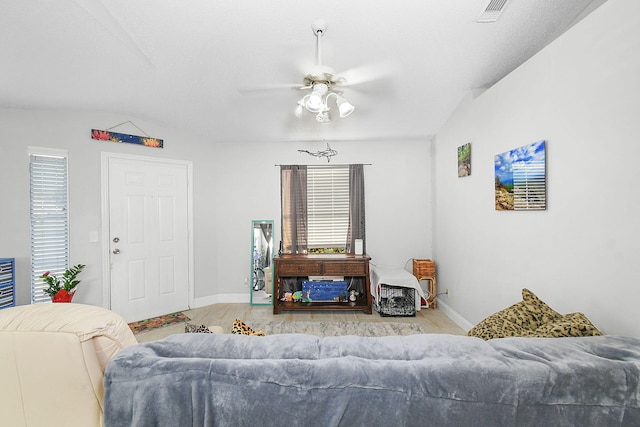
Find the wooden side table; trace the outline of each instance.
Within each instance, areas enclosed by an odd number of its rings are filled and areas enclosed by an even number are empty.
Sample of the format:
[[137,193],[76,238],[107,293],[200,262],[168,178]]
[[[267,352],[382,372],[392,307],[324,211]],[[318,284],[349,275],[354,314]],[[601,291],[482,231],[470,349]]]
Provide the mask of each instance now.
[[427,302],[429,307],[435,309],[437,306],[437,301],[436,297],[437,293],[436,276],[436,265],[434,261],[427,259],[413,259],[413,274],[419,282],[422,280],[427,280]]

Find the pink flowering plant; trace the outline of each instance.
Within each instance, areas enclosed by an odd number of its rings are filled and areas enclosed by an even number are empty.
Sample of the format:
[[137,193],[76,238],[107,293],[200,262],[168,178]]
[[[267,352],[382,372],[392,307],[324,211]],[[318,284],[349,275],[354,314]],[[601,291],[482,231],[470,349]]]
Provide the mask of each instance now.
[[60,290],[66,290],[69,294],[73,292],[80,281],[76,279],[78,275],[86,265],[79,264],[68,268],[63,274],[61,278],[51,274],[49,270],[40,277],[48,284],[48,288],[44,289],[44,292],[53,298]]

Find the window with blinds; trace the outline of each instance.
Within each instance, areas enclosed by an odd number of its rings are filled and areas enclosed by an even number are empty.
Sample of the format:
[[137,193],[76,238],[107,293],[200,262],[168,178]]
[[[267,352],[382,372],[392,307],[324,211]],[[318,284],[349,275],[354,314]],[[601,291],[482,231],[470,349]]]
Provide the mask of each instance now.
[[346,247],[349,219],[349,166],[323,166],[319,167],[309,166],[307,170],[307,210],[308,232],[308,246],[309,250],[325,248],[337,248],[342,249]]
[[43,290],[48,285],[39,277],[48,270],[55,275],[62,275],[68,267],[69,259],[69,231],[68,204],[67,159],[66,151],[55,155],[49,153],[45,154],[32,153],[30,155],[30,206],[31,252],[31,297],[32,303],[47,302],[51,299]]

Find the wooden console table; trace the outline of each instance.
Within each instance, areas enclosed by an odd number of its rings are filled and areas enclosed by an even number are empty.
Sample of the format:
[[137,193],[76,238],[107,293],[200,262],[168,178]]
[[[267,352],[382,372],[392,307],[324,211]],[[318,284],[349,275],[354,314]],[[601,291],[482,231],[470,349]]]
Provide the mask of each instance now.
[[[304,310],[361,310],[367,314],[372,314],[372,304],[370,288],[369,262],[371,258],[366,255],[335,254],[321,255],[312,254],[302,255],[284,255],[274,257],[274,278],[273,313],[278,314],[283,311]],[[282,301],[285,291],[283,287],[283,278],[294,278],[308,280],[308,276],[343,276],[347,282],[349,278],[360,278],[364,289],[357,297],[356,301],[334,302],[306,302]]]

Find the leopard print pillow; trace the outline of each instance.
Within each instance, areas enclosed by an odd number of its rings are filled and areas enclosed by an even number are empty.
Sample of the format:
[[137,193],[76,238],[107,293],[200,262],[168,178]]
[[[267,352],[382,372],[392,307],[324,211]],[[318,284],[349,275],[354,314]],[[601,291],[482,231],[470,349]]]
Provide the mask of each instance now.
[[468,331],[467,335],[481,338],[487,340],[494,338],[517,336],[522,336],[528,329],[522,326],[524,324],[528,325],[531,320],[526,311],[524,302],[520,302],[493,314],[484,319]]
[[496,338],[516,336],[529,336],[533,334],[536,329],[542,325],[554,320],[558,319],[562,316],[552,309],[529,290],[525,288],[522,291],[523,300],[509,307],[489,316],[472,328],[466,335],[482,338],[486,340]]
[[266,336],[262,330],[258,331],[255,331],[239,319],[236,319],[233,324],[231,332],[233,334],[249,335],[258,336]]
[[205,325],[197,325],[186,323],[185,324],[185,333],[214,333]]
[[540,337],[548,337],[552,338],[557,337],[573,337],[596,336],[603,335],[591,322],[583,313],[577,312],[562,316],[558,319],[552,321],[539,327],[531,336]]
[[535,320],[527,326],[531,329],[536,329],[542,325],[546,324],[561,317],[561,314],[552,309],[532,292],[525,288],[522,291],[523,302],[525,302],[527,306],[527,310],[533,315]]

